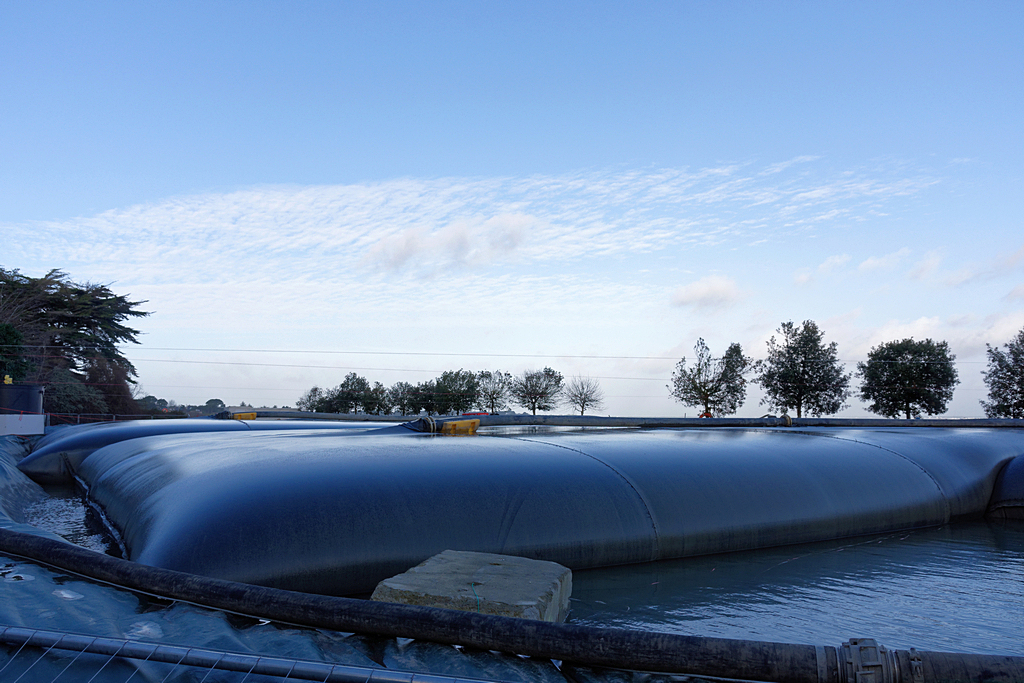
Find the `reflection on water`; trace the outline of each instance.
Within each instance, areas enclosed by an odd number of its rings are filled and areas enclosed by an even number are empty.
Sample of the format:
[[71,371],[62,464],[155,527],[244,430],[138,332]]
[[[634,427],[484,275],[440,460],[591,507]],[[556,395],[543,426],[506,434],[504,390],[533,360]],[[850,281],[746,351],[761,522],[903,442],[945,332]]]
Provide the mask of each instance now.
[[103,525],[96,512],[87,506],[82,495],[74,489],[66,487],[47,487],[48,498],[26,507],[24,512],[27,523],[38,528],[54,533],[75,544],[94,551],[121,557],[121,552]]
[[1024,524],[1001,525],[980,522],[878,536],[622,567],[574,572],[571,623],[655,630],[686,634],[797,643],[837,645],[852,637],[871,637],[889,647],[1015,655],[1024,655]]

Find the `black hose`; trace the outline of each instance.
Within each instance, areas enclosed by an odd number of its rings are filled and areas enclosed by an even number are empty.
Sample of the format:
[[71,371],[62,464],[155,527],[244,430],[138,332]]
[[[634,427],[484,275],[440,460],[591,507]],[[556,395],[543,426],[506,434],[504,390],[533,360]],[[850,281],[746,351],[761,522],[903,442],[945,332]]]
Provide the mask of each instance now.
[[[871,664],[876,655],[850,655],[849,643],[842,648],[700,637],[570,625],[449,610],[316,595],[250,585],[142,565],[87,550],[71,544],[0,528],[0,552],[27,559],[109,584],[170,599],[291,624],[381,636],[402,637],[502,651],[593,666],[750,680],[801,683],[855,683],[860,660]],[[1024,683],[1024,657],[893,651],[884,653],[889,667],[872,680],[913,683],[928,681],[1000,681]]]
[[[817,683],[817,650],[814,646],[751,642],[577,626],[441,609],[309,594],[238,583],[141,565],[54,540],[0,529],[0,551],[118,586],[176,600],[280,622],[348,632],[417,639],[575,662],[586,665],[678,673],[693,673],[750,680]],[[835,648],[826,648],[832,651],[830,666],[835,669]]]

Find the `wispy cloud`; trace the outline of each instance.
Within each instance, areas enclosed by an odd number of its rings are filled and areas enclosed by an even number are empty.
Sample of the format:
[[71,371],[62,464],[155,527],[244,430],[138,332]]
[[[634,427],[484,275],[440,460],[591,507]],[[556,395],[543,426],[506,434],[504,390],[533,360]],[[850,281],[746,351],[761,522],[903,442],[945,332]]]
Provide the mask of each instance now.
[[570,262],[588,258],[750,242],[868,215],[879,202],[928,187],[933,181],[926,177],[891,177],[854,173],[814,177],[812,159],[800,158],[769,167],[767,174],[751,165],[735,164],[696,170],[664,169],[593,172],[519,178],[399,180],[337,186],[259,187],[222,194],[195,195],[113,210],[75,220],[4,226],[5,233],[20,236],[18,260],[67,263],[73,259],[94,272],[115,267],[120,279],[177,281],[184,263],[194,279],[212,282],[234,282],[252,279],[252,262],[267,264],[282,275],[317,271],[323,276],[356,271],[422,278],[455,269],[478,269],[510,263]]
[[703,310],[718,309],[730,306],[739,300],[742,294],[736,282],[729,278],[718,275],[710,275],[683,286],[676,290],[672,297],[672,303],[677,306],[685,306]]
[[830,256],[817,267],[818,273],[826,274],[834,272],[842,268],[845,264],[849,262],[852,257],[848,254]]
[[837,254],[828,257],[815,268],[803,268],[796,271],[793,276],[793,281],[796,285],[801,286],[808,285],[815,281],[815,275],[829,275],[840,271],[853,258],[848,254]]
[[1023,245],[1013,253],[996,260],[995,267],[998,270],[1003,271],[1012,270],[1023,264],[1024,264],[1024,245]]
[[986,263],[971,263],[945,275],[943,279],[944,284],[954,287],[976,282],[989,280],[1003,276],[1018,270],[1024,262],[1024,245],[1012,253],[997,257]]
[[936,251],[930,251],[912,267],[908,273],[908,277],[915,280],[923,280],[929,277],[937,271],[942,261],[942,256]]
[[861,262],[858,266],[858,270],[865,271],[888,270],[894,269],[905,258],[911,253],[909,248],[901,248],[900,250],[878,257],[869,257]]
[[938,316],[922,317],[908,321],[890,321],[875,330],[872,335],[872,346],[890,341],[911,338],[919,340],[936,337],[943,331],[944,321]]

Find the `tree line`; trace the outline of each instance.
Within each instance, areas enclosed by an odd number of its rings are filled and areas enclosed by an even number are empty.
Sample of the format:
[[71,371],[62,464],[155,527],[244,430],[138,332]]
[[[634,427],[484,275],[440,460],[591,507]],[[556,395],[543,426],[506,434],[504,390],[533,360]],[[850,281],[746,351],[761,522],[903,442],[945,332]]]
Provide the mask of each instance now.
[[[798,326],[791,321],[783,323],[767,343],[767,358],[756,361],[744,355],[740,344],[732,343],[721,357],[714,358],[703,339],[697,339],[694,361],[688,368],[685,357],[678,362],[668,389],[673,397],[682,404],[703,410],[702,416],[716,417],[734,414],[746,399],[747,375],[765,391],[761,404],[784,413],[794,411],[797,417],[832,415],[847,407],[846,400],[856,393],[870,412],[890,418],[944,414],[959,380],[954,357],[946,341],[904,339],[883,343],[871,349],[866,361],[857,363],[856,375],[862,383],[855,392],[849,385],[855,373],[848,373],[839,358],[837,342],[824,343],[824,335],[815,322],[808,319]],[[980,402],[988,418],[1024,418],[1024,329],[1002,349],[987,345],[988,367],[983,375],[989,390],[988,399]]]
[[545,366],[542,370],[529,370],[516,375],[501,371],[471,371],[462,369],[444,372],[437,378],[416,384],[400,381],[387,388],[379,382],[371,382],[354,372],[348,373],[340,384],[333,388],[313,387],[299,398],[296,405],[300,410],[331,413],[403,414],[410,415],[424,412],[430,415],[460,414],[475,411],[494,413],[509,409],[510,405],[517,405],[533,412],[551,410],[559,405],[568,405],[583,414],[588,410],[598,410],[604,407],[602,391],[597,381],[589,377],[575,376],[566,381],[561,373]]
[[[783,323],[768,342],[767,357],[757,362],[746,356],[739,344],[731,344],[721,358],[714,358],[703,339],[697,340],[693,365],[681,358],[673,372],[669,392],[678,401],[713,416],[733,415],[745,400],[748,376],[765,391],[762,403],[772,410],[817,416],[833,414],[847,407],[846,400],[856,393],[876,415],[912,417],[944,413],[959,380],[953,356],[946,341],[902,339],[878,345],[855,370],[861,384],[856,392],[849,385],[854,376],[838,358],[836,342],[824,343],[824,334],[813,320]],[[74,282],[66,273],[56,269],[37,279],[0,267],[0,380],[45,385],[44,410],[50,413],[134,414],[167,410],[156,397],[134,398],[136,370],[118,346],[137,342],[138,331],[127,324],[150,313],[138,309],[144,302],[113,293],[107,285]],[[547,368],[513,375],[507,372],[454,370],[415,385],[401,381],[388,388],[351,373],[334,389],[311,388],[297,403],[301,409],[322,412],[416,413],[449,414],[478,410],[495,413],[515,404],[535,413],[566,404],[581,413],[604,409],[604,394],[594,378],[579,376],[565,380],[560,372]],[[1024,418],[1024,328],[1002,348],[986,345],[988,364],[983,376],[990,393],[981,403],[987,417]],[[205,414],[224,404],[213,398],[203,406],[187,406]]]

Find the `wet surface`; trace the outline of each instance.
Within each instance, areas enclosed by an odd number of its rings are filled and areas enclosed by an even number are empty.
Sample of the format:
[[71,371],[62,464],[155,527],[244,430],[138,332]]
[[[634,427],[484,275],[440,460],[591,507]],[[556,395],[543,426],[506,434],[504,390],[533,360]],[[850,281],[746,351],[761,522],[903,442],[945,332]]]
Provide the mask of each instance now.
[[49,498],[27,506],[24,511],[26,523],[56,534],[77,545],[98,552],[121,557],[121,550],[103,524],[98,514],[87,504],[83,495],[73,487],[46,487]]
[[978,522],[869,537],[654,563],[574,572],[570,623],[673,632],[683,634],[835,646],[853,637],[872,637],[888,647],[1024,656],[1024,524],[989,524]]
[[[323,662],[368,669],[382,668],[523,683],[568,683],[550,661],[410,640],[349,634],[325,629],[307,628],[213,610],[194,605],[147,596],[0,554],[0,627],[8,626],[177,646]],[[129,680],[174,683],[266,683],[298,680],[289,676],[282,678],[197,666],[179,665],[134,658],[82,653],[64,649],[22,648],[14,644],[0,644],[0,680],[27,683],[52,683],[56,681],[94,681],[98,683],[124,683]]]

